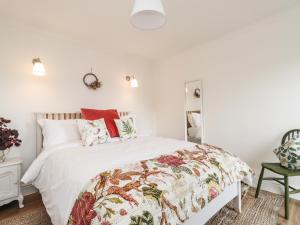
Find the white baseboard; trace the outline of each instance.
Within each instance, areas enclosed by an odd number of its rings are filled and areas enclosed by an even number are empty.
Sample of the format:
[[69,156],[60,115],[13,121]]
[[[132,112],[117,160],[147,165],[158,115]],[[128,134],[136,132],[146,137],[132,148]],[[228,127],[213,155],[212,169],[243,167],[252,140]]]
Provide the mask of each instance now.
[[35,193],[39,192],[38,191],[33,185],[29,184],[30,185],[21,185],[21,189],[23,196],[25,196]]

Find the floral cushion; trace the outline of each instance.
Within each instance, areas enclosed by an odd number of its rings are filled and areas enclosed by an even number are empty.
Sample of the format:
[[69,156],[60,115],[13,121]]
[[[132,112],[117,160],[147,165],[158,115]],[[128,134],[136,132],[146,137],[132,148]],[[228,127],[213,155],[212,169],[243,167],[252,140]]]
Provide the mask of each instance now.
[[274,150],[274,152],[277,156],[279,159],[282,166],[293,170],[299,170],[300,168],[300,139],[292,139],[290,140],[278,148]]
[[99,119],[101,120],[92,120],[94,121],[88,120],[78,120],[78,125],[79,131],[81,135],[81,139],[84,146],[91,146],[104,143],[109,141],[110,140],[110,136],[108,131],[106,127],[104,119]]
[[116,127],[117,125],[118,130],[121,140],[124,140],[137,137],[137,134],[134,119],[131,117],[124,117],[120,119],[115,119]]

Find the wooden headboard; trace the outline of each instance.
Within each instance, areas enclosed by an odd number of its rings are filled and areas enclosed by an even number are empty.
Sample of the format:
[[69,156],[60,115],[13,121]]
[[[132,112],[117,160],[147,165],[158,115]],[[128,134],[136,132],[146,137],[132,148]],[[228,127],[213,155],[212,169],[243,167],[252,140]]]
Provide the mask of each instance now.
[[[36,125],[36,152],[38,156],[41,153],[42,149],[43,137],[41,128],[38,123],[37,121],[41,119],[61,120],[80,119],[84,118],[83,117],[83,115],[79,112],[75,112],[73,113],[35,113]],[[130,114],[130,112],[119,112],[119,116],[121,117],[126,116]]]

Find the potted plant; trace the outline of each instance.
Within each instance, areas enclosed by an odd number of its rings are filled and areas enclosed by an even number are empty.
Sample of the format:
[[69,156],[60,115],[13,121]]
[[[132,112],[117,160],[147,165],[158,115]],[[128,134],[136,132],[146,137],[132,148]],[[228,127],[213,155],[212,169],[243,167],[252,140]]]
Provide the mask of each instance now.
[[22,141],[19,138],[18,140],[19,135],[18,131],[14,129],[11,129],[7,127],[7,124],[11,122],[12,121],[2,118],[0,118],[0,162],[4,162],[6,158],[6,154],[9,152],[10,148],[14,146],[18,147],[20,146]]

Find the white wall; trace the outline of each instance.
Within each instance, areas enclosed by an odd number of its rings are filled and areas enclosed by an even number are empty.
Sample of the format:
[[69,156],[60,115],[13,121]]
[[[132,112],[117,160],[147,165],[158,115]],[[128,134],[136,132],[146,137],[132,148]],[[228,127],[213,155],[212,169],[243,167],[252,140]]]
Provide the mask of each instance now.
[[[157,117],[157,130],[159,135],[184,139],[184,82],[189,80],[202,79],[204,90],[204,128],[205,142],[221,146],[235,153],[248,163],[259,175],[260,163],[264,161],[273,161],[277,160],[272,150],[279,145],[283,133],[292,128],[300,128],[300,34],[299,24],[300,18],[300,8],[273,17],[234,33],[229,34],[222,38],[194,48],[159,63],[157,70],[155,85]],[[300,180],[294,179],[292,183],[300,185]]]
[[[98,49],[92,50],[71,40],[49,34],[41,33],[31,30],[7,28],[2,27],[0,33],[0,115],[13,121],[11,126],[19,130],[23,142],[21,147],[12,150],[8,157],[20,155],[24,158],[23,173],[35,157],[35,133],[34,112],[77,112],[81,107],[102,108],[116,108],[122,111],[130,111],[136,114],[138,129],[144,133],[154,133],[154,128],[153,82],[152,63],[133,56],[120,56],[102,52]],[[82,82],[83,75],[90,71],[91,66],[104,84],[102,88],[95,91],[87,89]],[[32,59],[38,55],[46,67],[47,76],[43,77],[32,76]],[[133,90],[125,80],[127,74],[135,75],[139,82],[140,87]]]

